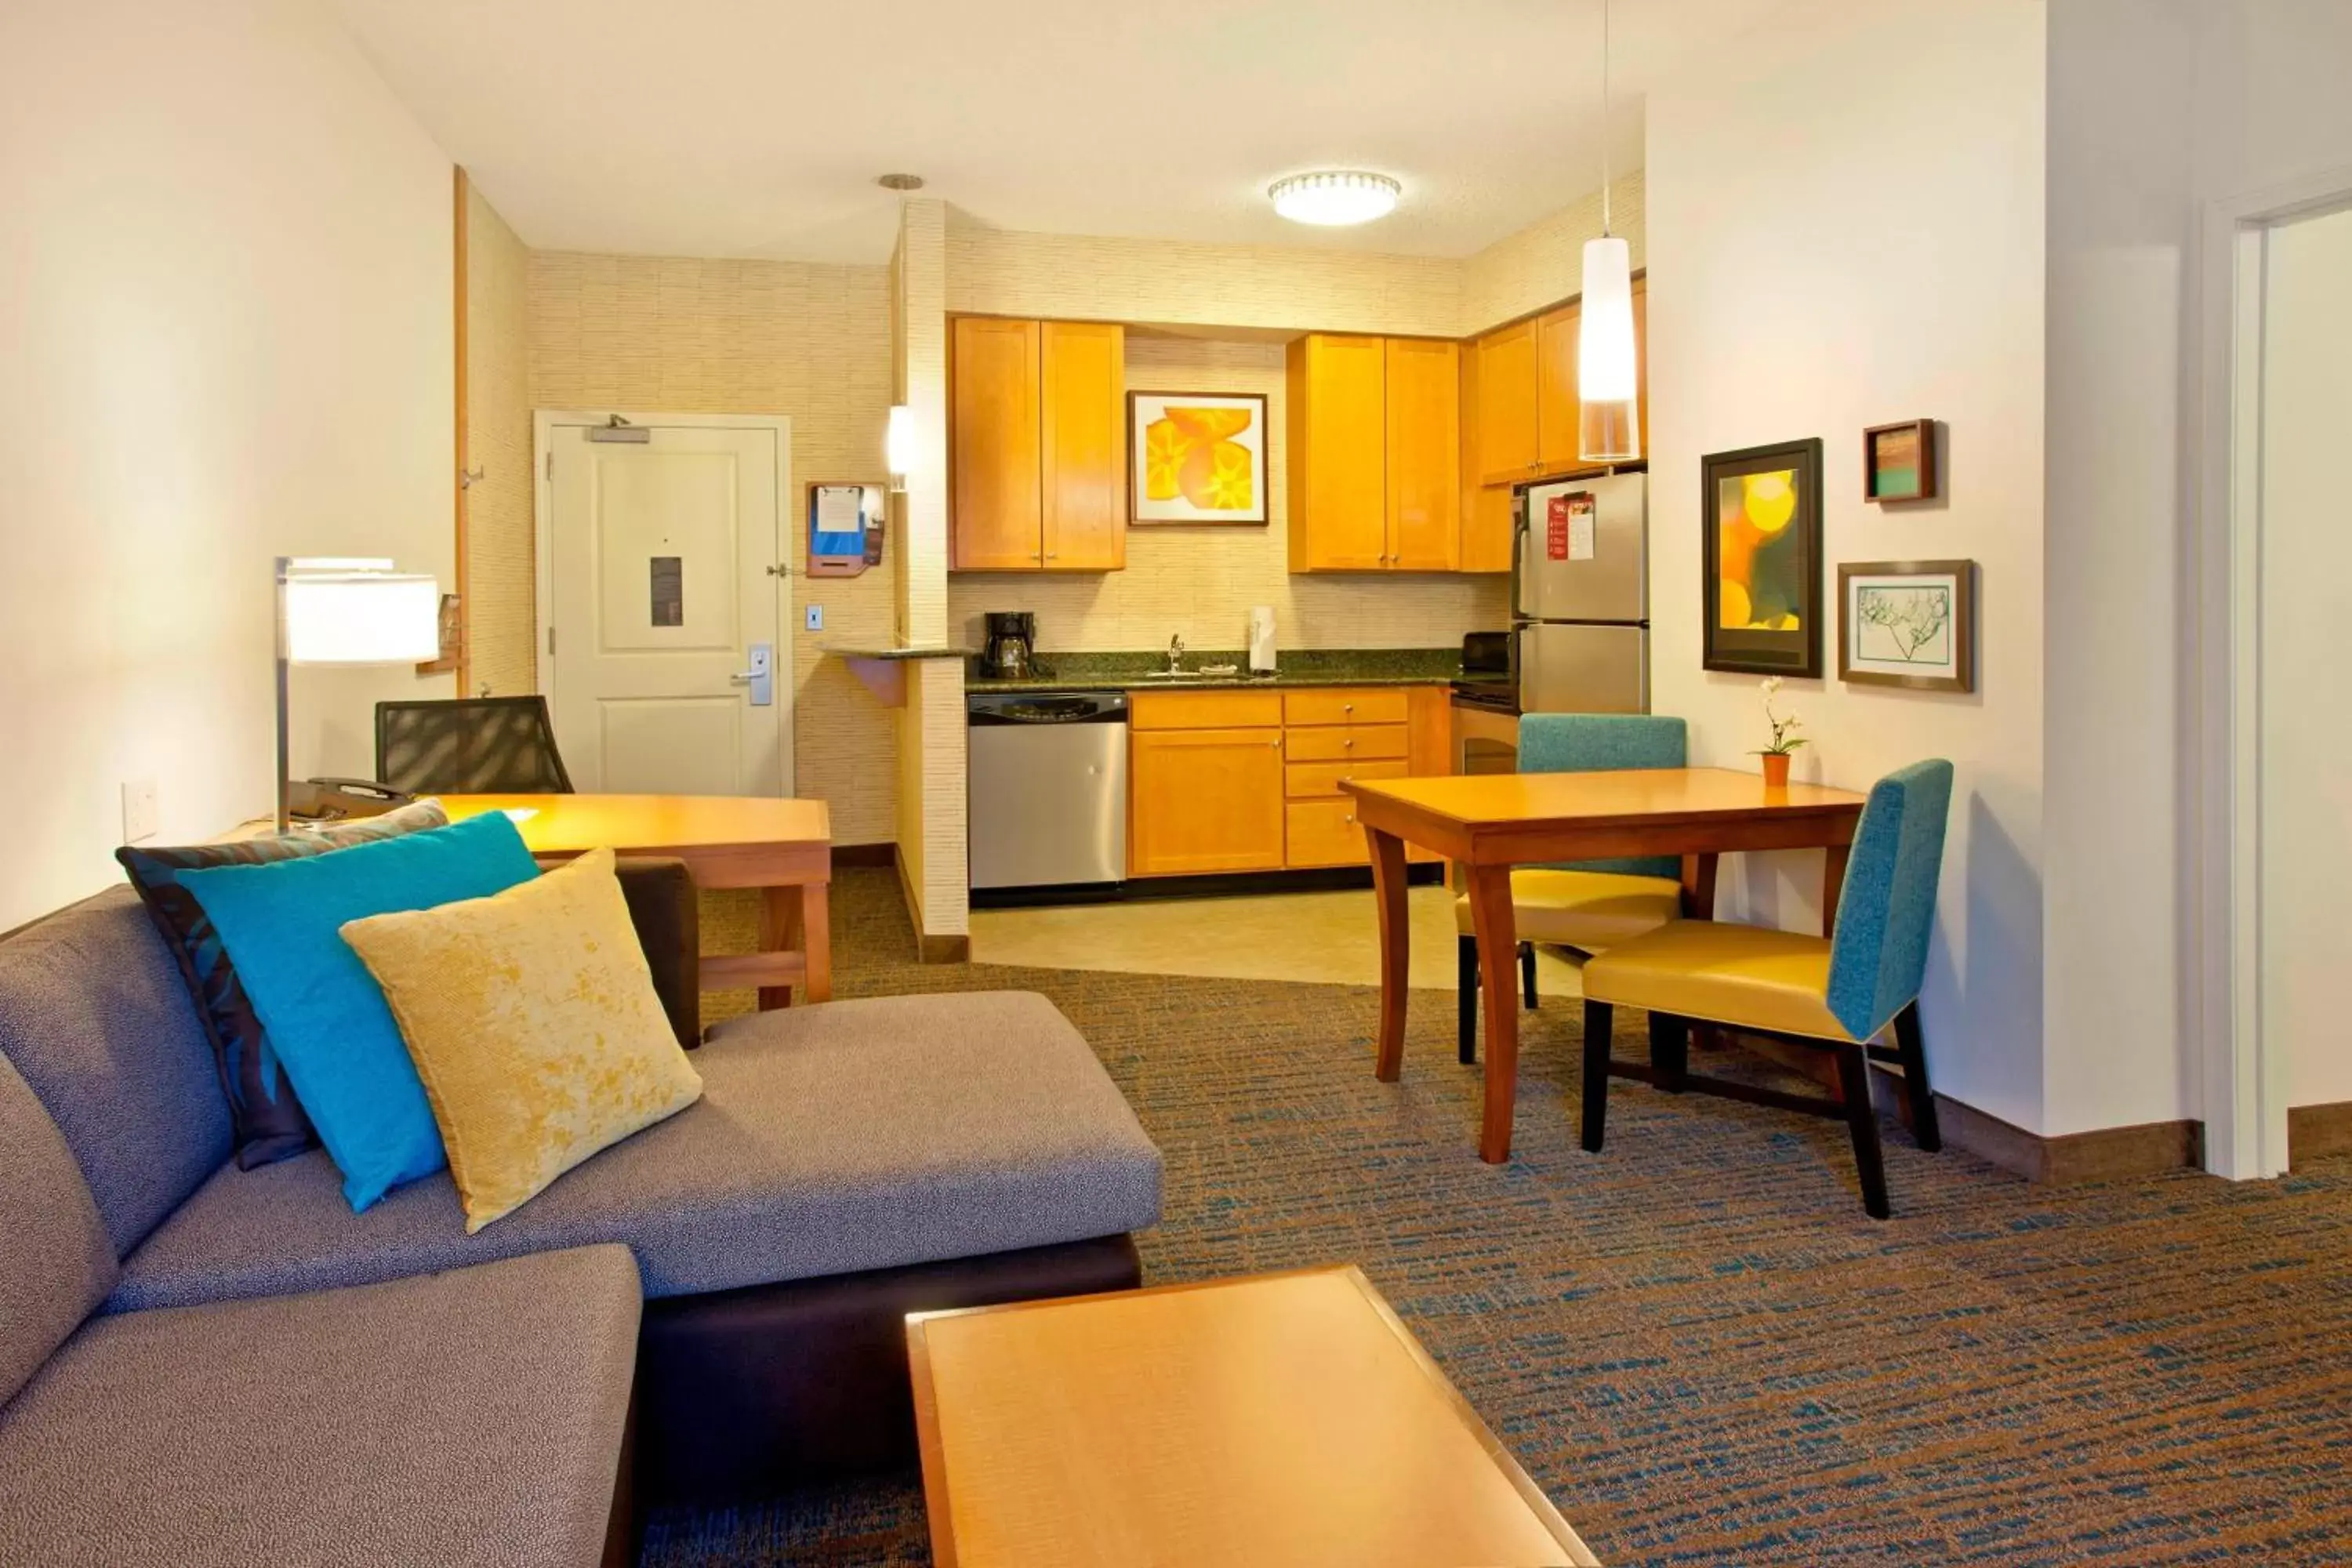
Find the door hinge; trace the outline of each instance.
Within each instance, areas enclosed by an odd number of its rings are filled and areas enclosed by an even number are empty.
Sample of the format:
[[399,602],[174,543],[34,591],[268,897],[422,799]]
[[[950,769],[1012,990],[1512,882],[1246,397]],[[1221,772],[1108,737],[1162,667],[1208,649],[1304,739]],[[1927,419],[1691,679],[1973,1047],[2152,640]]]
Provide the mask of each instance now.
[[556,652],[556,629],[551,624],[547,629],[546,635],[547,651],[548,656],[553,658]]

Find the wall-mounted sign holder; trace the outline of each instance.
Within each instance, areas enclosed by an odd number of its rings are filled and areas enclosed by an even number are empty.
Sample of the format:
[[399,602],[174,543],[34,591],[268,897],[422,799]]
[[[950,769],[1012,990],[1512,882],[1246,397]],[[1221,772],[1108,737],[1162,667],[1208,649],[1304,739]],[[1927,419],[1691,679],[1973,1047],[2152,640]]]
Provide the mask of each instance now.
[[805,488],[805,535],[808,543],[806,573],[811,577],[855,577],[881,563],[886,489],[884,484],[814,482]]

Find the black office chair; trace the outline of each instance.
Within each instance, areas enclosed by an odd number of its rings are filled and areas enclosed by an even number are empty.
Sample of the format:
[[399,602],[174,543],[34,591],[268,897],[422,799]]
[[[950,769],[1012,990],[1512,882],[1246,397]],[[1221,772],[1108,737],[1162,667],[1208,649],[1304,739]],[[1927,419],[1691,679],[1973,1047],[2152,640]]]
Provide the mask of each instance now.
[[376,771],[378,781],[410,795],[575,793],[555,742],[545,698],[531,696],[379,702],[376,706]]

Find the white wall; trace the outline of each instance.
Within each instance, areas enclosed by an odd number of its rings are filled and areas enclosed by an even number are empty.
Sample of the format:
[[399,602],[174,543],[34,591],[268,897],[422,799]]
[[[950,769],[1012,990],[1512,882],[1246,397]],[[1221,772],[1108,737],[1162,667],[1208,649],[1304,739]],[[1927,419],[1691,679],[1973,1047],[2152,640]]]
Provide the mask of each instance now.
[[2192,634],[2203,589],[2198,568],[2203,530],[2194,506],[2197,264],[2201,205],[2352,164],[2352,100],[2339,79],[2352,51],[2352,7],[2337,0],[2068,0],[2050,11],[2048,391],[2047,1035],[2046,1127],[2053,1133],[2202,1115],[2196,939],[2210,894],[2200,885],[2197,839],[2208,805],[2199,792],[2210,746],[2193,721],[2205,651]]
[[2352,731],[2314,697],[2313,678],[2340,668],[2352,616],[2352,529],[2347,529],[2342,460],[2352,425],[2352,208],[2280,227],[2268,237],[2263,365],[2261,648],[2264,689],[2261,719],[2263,1029],[2287,1054],[2290,1105],[2352,1102],[2352,1032],[2344,1027],[2344,976],[2352,973],[2352,922],[2345,919],[2345,889],[2352,884]]
[[[2042,317],[2044,16],[2036,0],[1891,0],[1864,9],[1821,0],[1774,31],[1654,92],[1647,106],[1655,708],[1690,720],[1695,763],[1749,767],[1763,729],[1755,679],[1702,672],[1698,459],[1706,452],[1816,435],[1824,439],[1827,562],[1963,556],[1980,563],[1979,690],[1964,697],[1846,686],[1834,680],[1834,609],[1823,633],[1828,680],[1789,687],[1812,738],[1797,774],[1858,788],[1915,759],[1948,756],[1959,769],[1923,1009],[1938,1089],[2029,1130],[2042,1123]],[[1885,510],[1859,500],[1862,428],[1922,415],[1946,422],[1949,450],[1945,500]],[[1819,855],[1727,863],[1725,913],[1818,930]]]
[[[0,810],[18,841],[0,896],[4,928],[113,880],[121,780],[158,780],[164,840],[211,834],[269,807],[272,554],[384,553],[449,581],[453,573],[450,165],[331,20],[302,0],[79,0],[0,7]],[[301,683],[296,771],[372,772],[369,703],[379,689],[451,689],[394,672],[329,672]]]

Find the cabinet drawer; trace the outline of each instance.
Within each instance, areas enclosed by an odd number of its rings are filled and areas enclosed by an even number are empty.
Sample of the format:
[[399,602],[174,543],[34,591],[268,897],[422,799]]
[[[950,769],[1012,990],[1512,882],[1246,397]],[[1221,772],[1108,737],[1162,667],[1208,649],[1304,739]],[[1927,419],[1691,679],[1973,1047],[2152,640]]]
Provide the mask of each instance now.
[[1286,768],[1286,794],[1293,800],[1342,796],[1341,782],[1349,778],[1368,780],[1407,777],[1409,764],[1401,761],[1369,761],[1360,762],[1294,763]]
[[1130,696],[1129,727],[1139,730],[1207,729],[1276,727],[1283,720],[1283,693],[1273,691],[1193,690],[1190,691],[1137,691]]
[[1352,800],[1344,800],[1294,802],[1286,806],[1286,866],[1294,868],[1364,864],[1370,860],[1364,830],[1356,822]]
[[1283,694],[1285,723],[1295,726],[1403,723],[1407,718],[1407,692],[1402,688],[1384,689],[1337,689],[1294,690]]
[[1400,724],[1374,726],[1292,729],[1286,731],[1285,751],[1290,763],[1334,763],[1364,760],[1403,760],[1409,755],[1406,726]]

